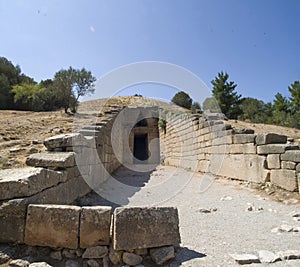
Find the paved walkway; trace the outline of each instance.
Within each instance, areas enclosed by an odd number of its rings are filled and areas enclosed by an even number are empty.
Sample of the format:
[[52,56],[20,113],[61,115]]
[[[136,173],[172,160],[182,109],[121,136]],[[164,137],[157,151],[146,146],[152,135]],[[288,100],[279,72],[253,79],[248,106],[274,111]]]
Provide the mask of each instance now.
[[[116,172],[115,179],[110,179],[103,187],[102,194],[104,198],[93,193],[81,199],[81,204],[107,204],[115,206],[126,205],[136,206],[143,205],[155,205],[174,206],[178,207],[180,219],[180,229],[182,241],[182,249],[178,252],[176,260],[167,266],[239,266],[228,254],[232,253],[256,253],[260,250],[267,250],[275,252],[283,250],[300,250],[300,232],[292,232],[274,233],[270,230],[285,224],[296,227],[300,227],[300,221],[295,221],[292,216],[293,212],[300,213],[300,205],[285,205],[260,196],[257,191],[244,188],[237,183],[219,180],[214,181],[212,177],[193,173],[178,168],[163,166],[158,166],[154,172],[141,174],[122,168]],[[252,264],[248,266],[300,266],[300,260],[292,260],[268,264]],[[251,206],[253,211],[247,210]]]

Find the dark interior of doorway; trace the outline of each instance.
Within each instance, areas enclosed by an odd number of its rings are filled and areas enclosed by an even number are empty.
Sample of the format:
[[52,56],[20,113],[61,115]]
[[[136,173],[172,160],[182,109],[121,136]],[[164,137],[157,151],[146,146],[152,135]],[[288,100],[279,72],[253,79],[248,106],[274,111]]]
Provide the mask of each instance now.
[[134,157],[139,160],[142,161],[147,160],[148,158],[148,147],[147,134],[140,134],[134,136]]

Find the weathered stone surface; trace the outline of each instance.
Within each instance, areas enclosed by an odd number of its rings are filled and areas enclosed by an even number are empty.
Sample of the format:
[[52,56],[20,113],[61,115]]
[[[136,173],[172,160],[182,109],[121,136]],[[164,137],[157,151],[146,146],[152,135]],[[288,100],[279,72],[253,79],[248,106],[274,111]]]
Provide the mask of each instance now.
[[262,250],[258,251],[258,256],[261,263],[272,263],[278,260],[279,259],[278,255],[277,255],[274,253],[270,251],[265,250]]
[[258,263],[260,262],[257,256],[252,254],[230,254],[230,255],[237,263],[241,264],[245,264]]
[[256,135],[254,134],[237,134],[233,136],[233,143],[236,144],[255,143],[255,139]]
[[143,259],[142,257],[134,253],[124,252],[123,255],[123,262],[128,265],[133,266],[137,265],[141,263]]
[[134,252],[135,254],[140,255],[147,255],[148,253],[148,249],[146,248],[141,248],[139,249],[135,249]]
[[285,161],[289,161],[298,162],[296,163],[300,162],[300,150],[289,150],[291,151],[286,151],[285,153],[281,155],[281,160]]
[[240,129],[234,128],[234,132],[237,134],[253,134],[256,132],[252,129],[248,128],[244,128]]
[[96,247],[91,247],[86,249],[82,256],[82,258],[101,258],[105,257],[108,253],[108,247],[106,246],[94,246]]
[[280,160],[280,154],[271,154],[267,155],[267,165],[269,169],[280,169],[281,165]]
[[152,207],[148,208],[134,207],[128,207],[126,208],[116,208],[114,214],[113,245],[115,250],[125,250],[141,248],[157,247],[169,245],[173,245],[177,246],[180,242],[179,225],[178,212],[176,208],[172,207]]
[[62,254],[60,250],[56,251],[53,251],[50,253],[50,257],[53,259],[58,260],[62,260]]
[[29,245],[36,246],[62,247],[76,249],[78,246],[78,235],[79,225],[80,207],[64,205],[29,205],[28,207],[26,223],[25,236],[25,243]]
[[0,229],[0,241],[5,243],[10,242],[24,242],[24,236],[26,216],[26,209],[27,205],[32,204],[70,204],[79,197],[86,195],[91,190],[89,187],[81,177],[74,177],[73,179],[69,179],[64,183],[60,183],[56,186],[47,189],[35,195],[30,197],[5,201],[0,202],[0,222],[1,220]]
[[296,167],[296,171],[299,172],[300,172],[300,163],[298,163]]
[[294,191],[298,190],[297,182],[296,177],[296,171],[292,170],[279,169],[277,170],[271,170],[270,181],[274,184],[289,191]]
[[242,154],[236,155],[238,154],[229,154],[225,155],[215,155],[211,156],[210,171],[214,174],[226,177],[234,178],[240,180],[249,181],[257,183],[264,183],[267,178],[267,171],[265,167],[266,165],[266,157],[262,156],[248,154],[246,155]]
[[91,247],[99,245],[109,245],[110,237],[111,213],[112,207],[94,206],[92,207],[83,207],[81,212],[80,225],[80,247],[83,248]]
[[287,161],[282,161],[281,164],[281,168],[284,169],[288,169],[295,170],[296,168],[296,164],[295,162]]
[[67,147],[78,146],[82,145],[82,146],[86,145],[87,141],[84,137],[84,136],[79,133],[71,133],[69,134],[65,134],[54,136],[49,138],[44,141],[44,144],[48,150],[52,150],[56,148],[63,148]]
[[121,251],[117,251],[115,250],[111,247],[110,246],[109,253],[109,257],[110,261],[114,264],[118,264],[121,261],[123,252]]
[[29,166],[40,167],[57,167],[62,168],[73,167],[75,164],[75,157],[73,152],[45,152],[43,153],[38,153],[30,155],[26,160],[26,164]]
[[150,255],[152,259],[156,264],[161,265],[174,258],[175,258],[174,246],[167,246],[165,247],[150,249]]
[[300,173],[297,173],[298,189],[299,194],[300,192]]
[[264,154],[281,154],[288,150],[298,149],[298,146],[289,145],[285,144],[266,144],[268,145],[263,145],[257,146],[257,154],[261,155]]
[[12,260],[9,264],[10,267],[28,267],[30,263],[26,260],[18,259],[14,260]]
[[287,250],[285,251],[281,251],[277,252],[278,257],[283,260],[300,259],[300,250]]
[[285,144],[287,141],[287,136],[283,135],[279,135],[274,133],[270,133],[268,134],[259,134],[256,136],[256,140],[255,140],[257,145],[272,144]]
[[52,266],[45,262],[34,262],[36,263],[32,263],[28,266],[31,267],[52,267]]
[[76,250],[74,249],[63,249],[62,253],[61,254],[66,258],[76,258],[77,256]]
[[91,259],[87,261],[87,265],[90,267],[100,267],[99,263],[95,260],[93,259]]
[[10,169],[0,170],[0,200],[10,199],[14,198],[30,196],[35,194],[45,189],[53,186],[61,182],[65,182],[67,178],[67,174],[63,172],[57,171],[53,171],[41,168],[37,168],[27,167],[29,168]]
[[65,267],[80,267],[79,263],[77,261],[71,260],[67,260],[65,264]]

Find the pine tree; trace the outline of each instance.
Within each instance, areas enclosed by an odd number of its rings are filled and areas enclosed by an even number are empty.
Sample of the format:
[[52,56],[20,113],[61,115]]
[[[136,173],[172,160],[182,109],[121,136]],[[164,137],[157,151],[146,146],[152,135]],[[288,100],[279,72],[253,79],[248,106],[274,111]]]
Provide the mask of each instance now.
[[240,103],[241,95],[238,95],[235,89],[237,85],[232,81],[228,82],[229,75],[227,73],[219,72],[217,76],[214,80],[211,81],[213,88],[212,93],[220,107],[221,111],[229,118],[234,119],[236,119],[241,112],[239,105]]

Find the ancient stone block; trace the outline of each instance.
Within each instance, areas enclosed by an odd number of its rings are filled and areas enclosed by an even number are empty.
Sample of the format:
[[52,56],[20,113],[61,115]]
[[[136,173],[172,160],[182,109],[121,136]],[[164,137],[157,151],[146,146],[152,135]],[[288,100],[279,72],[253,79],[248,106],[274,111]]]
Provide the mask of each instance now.
[[26,161],[27,166],[44,167],[57,167],[64,168],[71,167],[75,165],[75,160],[74,153],[72,152],[47,152],[43,153],[39,153],[33,154],[28,157]]
[[227,177],[234,178],[234,179],[248,181],[258,183],[263,183],[266,181],[268,173],[266,169],[266,157],[262,156],[247,154],[230,154],[220,155],[214,154],[216,155],[212,155],[210,165],[210,171],[214,174]]
[[81,207],[62,205],[29,205],[27,213],[25,235],[25,243],[32,246],[39,246],[60,247],[76,249],[78,246],[79,219]]
[[285,144],[266,144],[268,145],[263,145],[257,146],[257,154],[261,155],[264,154],[281,154],[288,150],[298,149],[298,146],[289,145]]
[[157,247],[171,245],[177,246],[180,242],[179,225],[178,212],[176,208],[172,207],[151,207],[147,208],[137,207],[127,208],[116,208],[114,215],[113,242],[114,249],[119,250],[127,250],[141,248]]
[[33,195],[45,189],[53,186],[61,182],[65,182],[67,178],[67,173],[58,171],[53,171],[41,168],[34,168],[28,167],[30,168],[10,169],[4,170],[0,170],[0,200],[10,199],[15,198],[24,197]]
[[255,140],[257,145],[272,144],[285,144],[287,141],[287,136],[283,135],[279,135],[274,133],[270,133],[268,134],[259,134],[256,136],[256,140]]
[[56,186],[46,189],[39,193],[29,197],[25,198],[18,199],[14,199],[7,201],[0,202],[0,234],[0,242],[23,242],[24,240],[25,223],[26,213],[26,207],[30,204],[70,204],[79,197],[86,195],[91,190],[90,188],[81,177],[75,177],[70,179],[63,183],[60,183]]
[[255,139],[256,135],[254,134],[237,134],[233,136],[233,143],[237,144],[254,143],[255,141]]
[[296,163],[291,161],[282,161],[281,164],[281,168],[284,169],[288,169],[295,170],[296,168]]
[[289,191],[294,191],[298,190],[296,176],[296,172],[295,170],[291,170],[280,169],[276,170],[271,170],[271,174],[270,178],[271,182],[272,183],[280,187]]
[[271,154],[267,155],[267,165],[269,169],[280,169],[281,166],[280,161],[280,154]]
[[106,246],[96,246],[94,247],[90,247],[86,249],[82,256],[82,258],[101,258],[105,257],[108,253],[108,247]]
[[87,141],[84,137],[84,136],[79,133],[71,133],[69,134],[65,134],[54,136],[49,138],[44,141],[44,144],[48,150],[52,150],[56,148],[63,148],[75,146],[82,146],[86,145]]
[[167,246],[165,247],[150,249],[150,255],[152,259],[157,265],[161,265],[165,263],[171,259],[175,258],[175,254],[174,247],[172,246]]
[[81,215],[80,220],[80,247],[83,248],[91,247],[101,245],[109,245],[110,237],[111,213],[112,207],[94,206],[92,207],[82,207]]
[[300,162],[300,150],[290,150],[292,151],[287,151],[283,154],[281,156],[281,160],[286,161]]

